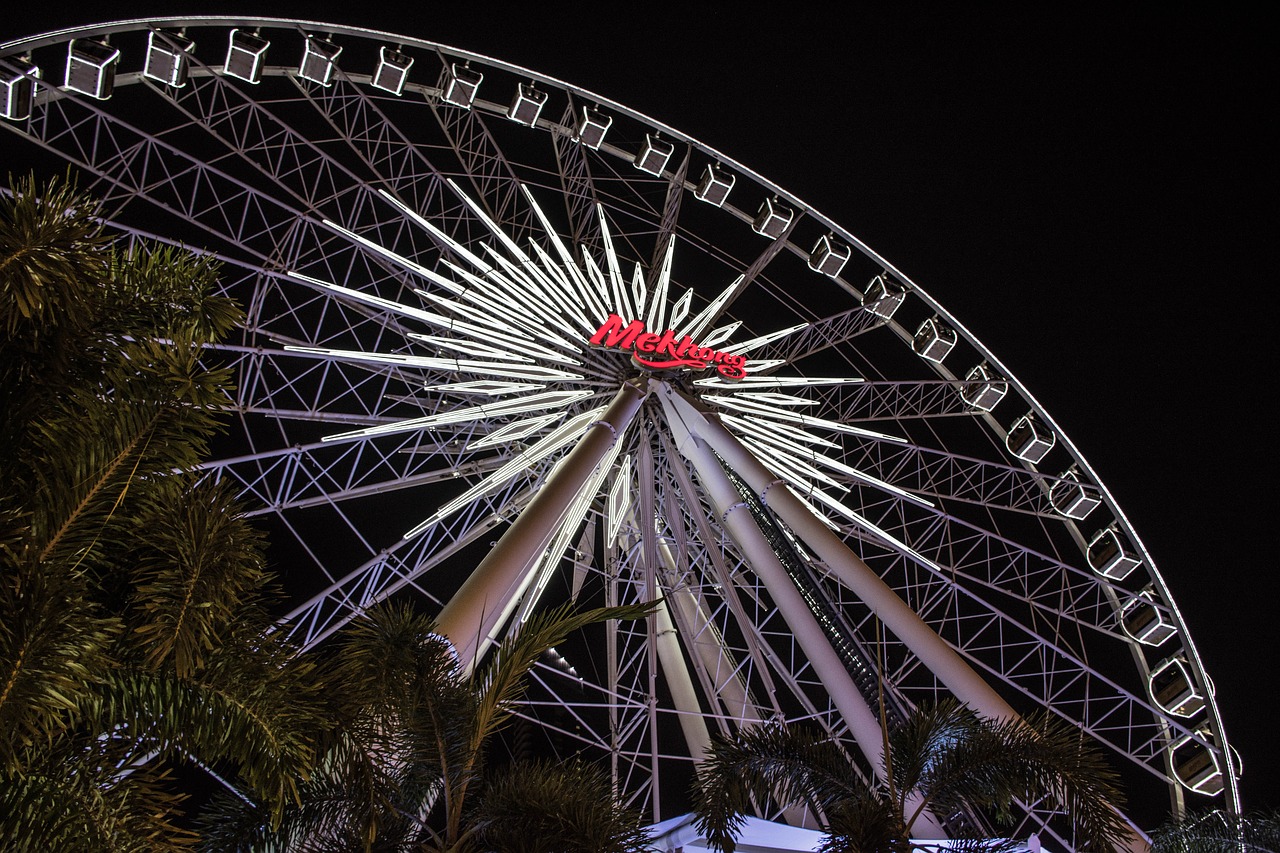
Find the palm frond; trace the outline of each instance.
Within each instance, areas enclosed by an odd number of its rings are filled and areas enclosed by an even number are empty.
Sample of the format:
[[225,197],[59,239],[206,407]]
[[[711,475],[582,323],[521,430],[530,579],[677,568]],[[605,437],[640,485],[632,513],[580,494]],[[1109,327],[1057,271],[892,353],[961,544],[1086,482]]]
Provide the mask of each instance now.
[[566,763],[537,762],[516,764],[493,776],[486,786],[482,803],[476,814],[477,839],[482,849],[516,853],[640,853],[648,849],[647,834],[641,827],[640,815],[619,805],[613,796],[611,780],[600,768],[576,760]]
[[0,578],[0,769],[17,772],[23,752],[37,743],[49,743],[74,723],[84,700],[93,691],[100,672],[107,668],[107,649],[119,626],[116,620],[104,617],[86,600],[75,580],[20,564]]
[[753,801],[776,800],[785,805],[804,805],[826,814],[842,802],[861,798],[867,791],[845,753],[822,732],[806,727],[767,726],[741,730],[734,738],[714,738],[707,759],[699,768],[693,795],[699,828],[717,849],[732,851],[735,837],[743,825],[742,815],[753,809]]
[[1280,812],[1274,811],[1243,815],[1236,815],[1219,809],[1188,815],[1183,819],[1163,826],[1152,833],[1151,853],[1240,853],[1245,850],[1251,853],[1280,853]]
[[135,547],[131,555],[135,586],[130,607],[130,627],[142,644],[144,665],[155,670],[169,664],[179,677],[188,678],[206,666],[210,654],[228,639],[228,628],[259,600],[268,581],[261,551],[261,536],[244,521],[229,485],[204,481],[193,486],[177,476],[166,478],[140,500],[133,515]]
[[6,850],[102,850],[117,853],[164,853],[189,849],[196,839],[194,834],[175,825],[170,819],[182,798],[168,790],[164,771],[153,768],[122,778],[117,771],[119,756],[108,742],[91,738],[59,738],[49,749],[35,751],[20,772],[0,774],[0,847]]

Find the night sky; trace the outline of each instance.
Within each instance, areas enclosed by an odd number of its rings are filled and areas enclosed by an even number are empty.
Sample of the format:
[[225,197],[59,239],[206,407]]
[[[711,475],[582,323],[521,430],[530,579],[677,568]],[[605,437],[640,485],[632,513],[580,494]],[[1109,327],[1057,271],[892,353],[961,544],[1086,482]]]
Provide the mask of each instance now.
[[[1275,226],[1274,133],[1275,87],[1263,61],[1274,50],[1275,27],[1240,15],[1116,12],[1093,18],[1025,9],[976,12],[898,4],[888,12],[795,13],[788,3],[755,17],[715,11],[660,15],[634,3],[598,12],[525,4],[519,15],[462,2],[421,4],[417,16],[373,4],[262,2],[244,6],[130,2],[127,13],[104,6],[87,17],[26,4],[0,18],[0,41],[77,24],[158,14],[237,12],[325,21],[400,32],[506,60],[587,88],[691,135],[772,180],[855,233],[943,304],[998,357],[1054,417],[1122,506],[1172,589],[1216,688],[1228,736],[1243,756],[1245,808],[1280,808],[1279,745],[1266,722],[1277,695],[1277,560],[1264,554],[1277,510],[1273,415],[1267,415],[1276,365],[1272,275],[1263,276],[1263,230]],[[22,169],[7,134],[0,138],[2,171]]]

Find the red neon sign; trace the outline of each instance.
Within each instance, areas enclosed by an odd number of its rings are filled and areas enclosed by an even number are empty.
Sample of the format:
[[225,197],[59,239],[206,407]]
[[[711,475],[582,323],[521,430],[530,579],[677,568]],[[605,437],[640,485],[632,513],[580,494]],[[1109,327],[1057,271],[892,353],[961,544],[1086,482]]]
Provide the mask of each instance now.
[[647,332],[639,319],[628,322],[616,314],[611,314],[590,339],[591,344],[611,349],[630,350],[634,361],[641,365],[656,369],[688,368],[699,371],[714,366],[723,377],[736,380],[746,377],[746,357],[696,345],[687,334],[677,340],[675,331],[669,329],[661,334]]

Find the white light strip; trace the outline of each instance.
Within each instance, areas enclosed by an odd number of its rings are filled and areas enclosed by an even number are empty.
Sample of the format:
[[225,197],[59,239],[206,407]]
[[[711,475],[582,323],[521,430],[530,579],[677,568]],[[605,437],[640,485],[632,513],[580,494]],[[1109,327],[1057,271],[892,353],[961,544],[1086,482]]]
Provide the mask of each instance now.
[[462,352],[466,354],[484,358],[495,358],[515,362],[533,363],[534,359],[469,340],[461,340],[411,333],[409,337],[429,344],[438,347]]
[[561,413],[553,413],[510,423],[480,439],[469,443],[466,448],[470,451],[482,449],[487,447],[519,440],[539,430],[543,427],[561,417]]
[[596,208],[597,217],[601,233],[601,241],[604,247],[612,294],[614,298],[618,313],[629,319],[638,319],[639,314],[632,305],[629,300],[625,284],[622,278],[618,259],[603,206],[597,203]]
[[[721,377],[717,377],[695,380],[693,384],[700,387],[711,387],[731,389],[739,391],[745,388],[758,387],[798,387],[858,384],[867,381],[861,378],[763,376],[749,375],[740,380],[727,380]],[[758,363],[753,362],[753,367]]]
[[645,315],[649,306],[648,301],[648,290],[644,280],[642,266],[638,261],[634,267],[631,285],[632,295],[634,300],[635,312],[634,316],[638,319]]
[[735,280],[698,314],[682,332],[695,340],[699,339],[708,325],[715,320],[719,313],[737,291],[738,286],[743,280],[743,276],[738,276]]
[[451,392],[467,394],[479,394],[487,396],[496,396],[502,394],[516,393],[527,390],[534,390],[546,387],[542,385],[523,383],[483,381],[466,382],[424,386],[423,391],[434,392]]
[[605,542],[606,547],[612,547],[618,536],[624,519],[630,508],[631,500],[632,458],[629,454],[624,459],[616,475],[608,496],[608,521],[607,534]]
[[807,427],[815,427],[848,434],[905,444],[905,439],[828,420],[809,416],[785,410],[754,403],[734,396],[712,395],[703,399],[712,404],[758,415],[775,420],[801,424]]
[[545,250],[531,240],[530,245],[546,272],[551,273],[550,277],[556,286],[552,291],[564,314],[577,323],[581,330],[590,334],[596,330],[597,325],[589,321],[582,309],[582,302],[577,293],[576,286],[564,273]]
[[797,441],[794,436],[777,429],[775,424],[753,420],[725,413],[720,416],[722,422],[745,434],[753,436],[777,446],[787,448],[794,452],[814,456],[821,455],[811,446],[820,442],[832,448],[839,448],[838,444],[820,439],[808,433],[800,433],[807,440]]
[[939,565],[908,546],[903,542],[855,512],[850,511],[853,521],[859,526],[863,527],[920,563],[941,575],[946,574]]
[[[797,499],[804,503],[812,514],[833,530],[839,531],[839,526],[832,521],[825,512],[819,511],[806,496],[818,497],[822,502],[840,510],[842,515],[847,515],[848,511],[840,502],[833,499],[785,467],[785,463],[781,464],[775,460],[770,470],[785,482],[793,487],[793,493]],[[767,506],[767,494],[763,499]]]
[[730,337],[742,325],[741,321],[734,321],[729,324],[713,330],[703,337],[702,342],[702,346],[707,347],[713,347]]
[[576,338],[580,331],[564,318],[569,312],[565,311],[559,288],[530,261],[526,267],[517,266],[485,244],[484,249],[501,266],[513,285],[513,292],[520,303],[549,323]]
[[[797,454],[829,469],[928,508],[936,507],[933,502],[908,492],[887,482],[857,470],[780,434],[775,429],[778,425],[725,414],[721,416],[722,421],[757,440],[792,454]],[[848,491],[848,487],[835,483],[843,491]]]
[[750,366],[753,371],[765,371],[788,364],[787,359],[775,359],[767,360],[751,359]]
[[[590,313],[601,318],[607,317],[609,312],[604,305],[594,298],[589,284],[582,274],[572,255],[555,230],[528,188],[521,183],[521,189],[527,201],[561,259],[560,269],[568,273],[573,280],[577,290],[577,294],[588,306]],[[594,331],[596,327],[592,326],[587,330]]]
[[398,433],[418,429],[428,429],[436,426],[474,421],[531,411],[544,411],[550,408],[560,408],[577,401],[594,395],[594,391],[584,389],[569,391],[551,391],[479,405],[402,421],[390,424],[385,424],[323,437],[321,441],[336,441]]
[[[340,294],[356,301],[382,308],[391,312],[412,317],[434,324],[442,318],[438,315],[398,302],[315,278],[296,271],[291,270],[284,273],[287,277],[304,282],[328,291]],[[416,289],[414,292],[426,296],[430,296]]]
[[811,399],[778,393],[749,391],[747,392],[736,392],[734,396],[752,400],[770,405],[789,406],[810,406],[817,405],[817,402]]
[[411,260],[379,244],[361,236],[345,228],[330,220],[324,219],[323,224],[394,262],[398,265],[420,276],[440,283],[431,271]]
[[691,289],[685,291],[675,304],[672,309],[669,327],[674,328],[678,327],[685,319],[688,315],[691,307],[693,292]]
[[[480,304],[488,310],[506,318],[510,323],[527,328],[532,334],[540,336],[547,335],[546,322],[531,322],[536,316],[557,325],[564,324],[558,313],[545,307],[552,302],[539,283],[519,270],[521,269],[486,243],[480,246],[502,269],[501,273],[496,266],[481,279],[446,260],[442,262],[474,286],[463,293],[463,298]],[[533,262],[520,253],[521,263],[533,267]],[[565,326],[570,335],[576,335],[575,329]],[[524,311],[513,310],[516,305],[523,307]]]
[[513,256],[527,261],[529,260],[515,242],[487,214],[468,194],[463,192],[452,178],[446,178],[446,183],[463,202],[471,209],[474,214],[508,250]]
[[760,454],[763,458],[784,464],[795,474],[811,484],[818,483],[823,484],[844,493],[848,492],[849,488],[798,458],[792,453],[779,447],[766,444],[762,441],[752,436],[744,436],[745,440],[754,452]]
[[542,563],[530,588],[524,595],[521,605],[520,625],[535,606],[568,549],[570,539],[576,535],[608,472],[612,467],[621,448],[621,441],[612,447],[564,515],[558,532],[550,548],[541,556]]
[[725,348],[726,352],[734,354],[743,354],[754,350],[774,341],[807,328],[810,323],[803,323],[763,335]]
[[[430,324],[449,331],[460,332],[499,347],[506,347],[534,358],[543,358],[569,365],[577,365],[581,363],[570,357],[533,343],[512,340],[511,328],[502,328],[500,324],[493,323],[498,328],[487,328],[478,322],[474,323],[430,312],[420,311],[411,315],[419,318]],[[468,307],[446,300],[436,300],[440,306],[470,319],[480,321],[486,319],[482,313]]]
[[[588,279],[594,287],[593,292],[599,295],[598,304],[604,306],[608,303],[616,305],[616,297],[610,294],[608,284],[596,261],[587,252],[587,248],[582,245],[583,260]],[[606,317],[611,313],[622,313],[622,309],[618,307],[611,308],[605,307],[599,316]]]
[[782,439],[792,441],[799,445],[812,445],[836,449],[841,448],[840,444],[795,426],[756,418],[749,416],[743,417],[723,413],[719,416],[726,423],[731,423],[751,431],[760,431],[775,435]]
[[666,325],[665,318],[666,304],[669,296],[670,280],[675,242],[675,237],[673,233],[668,239],[660,266],[649,316],[649,329],[659,329],[670,328]]
[[451,237],[413,210],[401,202],[384,189],[379,189],[379,193],[433,236],[452,250],[458,256],[465,259],[477,269],[487,273],[492,268],[481,259],[472,253]]
[[325,348],[288,345],[284,349],[288,351],[320,355],[344,361],[379,363],[517,379],[548,380],[580,380],[585,378],[581,375],[544,367],[540,365],[521,365],[434,357],[373,353]]
[[480,279],[450,261],[445,260],[441,262],[458,276],[474,285],[460,297],[476,304],[481,310],[450,301],[437,300],[437,304],[451,308],[454,312],[468,317],[478,324],[490,327],[505,334],[514,327],[524,329],[529,335],[552,343],[562,348],[572,348],[571,344],[550,332],[543,323],[538,323],[528,310],[519,310],[517,301],[509,295],[494,294],[488,281]]
[[532,447],[521,453],[462,494],[442,506],[430,517],[403,535],[405,539],[412,538],[479,496],[499,487],[518,474],[570,443],[579,439],[583,428],[602,414],[607,407],[603,406],[574,417],[542,439]]

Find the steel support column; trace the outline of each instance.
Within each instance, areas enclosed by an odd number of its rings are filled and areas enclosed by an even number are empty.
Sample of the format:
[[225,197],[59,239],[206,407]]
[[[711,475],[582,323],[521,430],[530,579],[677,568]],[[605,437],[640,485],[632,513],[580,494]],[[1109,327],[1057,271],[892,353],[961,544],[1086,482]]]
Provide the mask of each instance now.
[[439,631],[453,642],[465,667],[473,667],[485,650],[481,639],[491,635],[511,598],[519,591],[560,523],[567,509],[632,421],[647,393],[635,384],[624,383],[608,408],[557,467],[535,496],[442,610],[437,621]]

